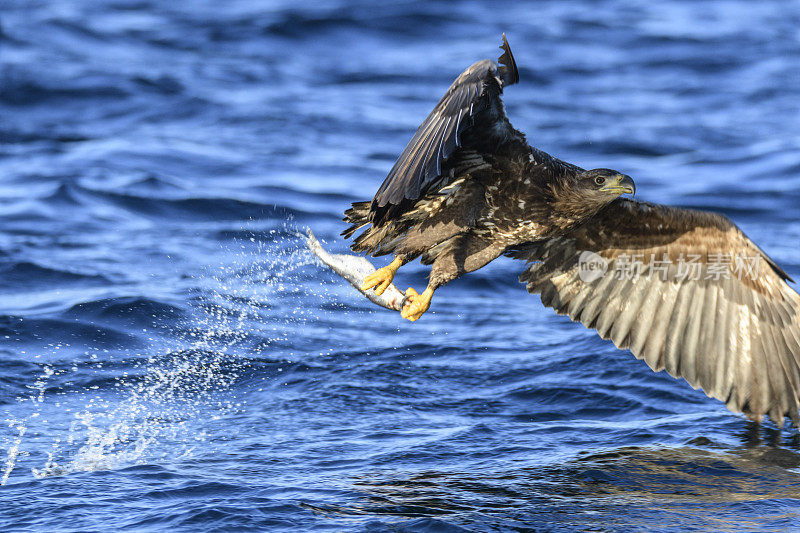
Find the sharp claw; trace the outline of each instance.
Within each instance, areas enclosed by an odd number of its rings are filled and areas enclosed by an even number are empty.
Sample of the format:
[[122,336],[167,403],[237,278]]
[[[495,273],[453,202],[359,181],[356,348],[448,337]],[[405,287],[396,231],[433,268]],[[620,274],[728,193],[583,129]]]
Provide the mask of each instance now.
[[365,277],[362,283],[361,288],[362,291],[366,291],[375,287],[375,293],[379,295],[382,294],[391,283],[394,277],[395,271],[388,267],[384,267]]
[[417,320],[429,309],[432,293],[427,290],[422,294],[417,293],[413,288],[409,288],[406,292],[406,296],[401,311],[401,316],[406,319],[413,322]]
[[380,280],[374,277],[373,279],[374,273],[365,278],[361,286],[361,290],[364,291],[368,290],[376,285]]
[[391,279],[387,279],[382,282],[376,287],[374,291],[376,295],[380,295],[384,293],[386,289],[390,286],[392,281]]

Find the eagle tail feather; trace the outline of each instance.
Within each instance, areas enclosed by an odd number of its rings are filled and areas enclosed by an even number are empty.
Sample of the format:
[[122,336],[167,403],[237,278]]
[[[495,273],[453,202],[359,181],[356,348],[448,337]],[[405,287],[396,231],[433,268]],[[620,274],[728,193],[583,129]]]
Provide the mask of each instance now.
[[371,202],[367,201],[362,202],[356,202],[352,203],[352,207],[345,211],[345,216],[344,220],[352,225],[340,234],[346,238],[351,237],[357,230],[369,223],[370,208]]

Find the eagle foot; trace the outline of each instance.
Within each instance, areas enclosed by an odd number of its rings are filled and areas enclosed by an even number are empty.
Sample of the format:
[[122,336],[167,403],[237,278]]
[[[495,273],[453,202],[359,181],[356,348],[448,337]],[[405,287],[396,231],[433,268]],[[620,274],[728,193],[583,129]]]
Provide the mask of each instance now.
[[413,322],[419,319],[430,307],[434,289],[429,287],[421,294],[417,293],[416,289],[410,288],[406,291],[406,297],[401,312],[401,316]]
[[403,263],[399,258],[395,258],[390,264],[377,270],[364,278],[360,290],[365,291],[374,287],[375,294],[380,295],[387,289],[392,282],[397,271]]

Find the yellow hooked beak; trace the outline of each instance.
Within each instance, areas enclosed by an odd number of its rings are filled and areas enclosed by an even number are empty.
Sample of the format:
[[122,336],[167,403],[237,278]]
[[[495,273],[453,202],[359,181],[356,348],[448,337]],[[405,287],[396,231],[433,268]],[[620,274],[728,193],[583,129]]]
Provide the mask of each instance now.
[[599,190],[614,192],[618,194],[623,194],[628,193],[635,196],[635,184],[633,180],[629,175],[617,174],[614,178],[607,181],[607,183]]

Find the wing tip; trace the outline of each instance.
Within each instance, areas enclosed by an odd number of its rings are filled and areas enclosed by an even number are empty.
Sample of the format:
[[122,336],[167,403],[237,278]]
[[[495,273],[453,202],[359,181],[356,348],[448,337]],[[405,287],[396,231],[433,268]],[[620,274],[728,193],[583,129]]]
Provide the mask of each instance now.
[[497,59],[501,66],[499,70],[503,81],[503,86],[515,84],[519,81],[519,73],[505,33],[502,33],[503,44],[499,46],[503,50],[503,54]]

